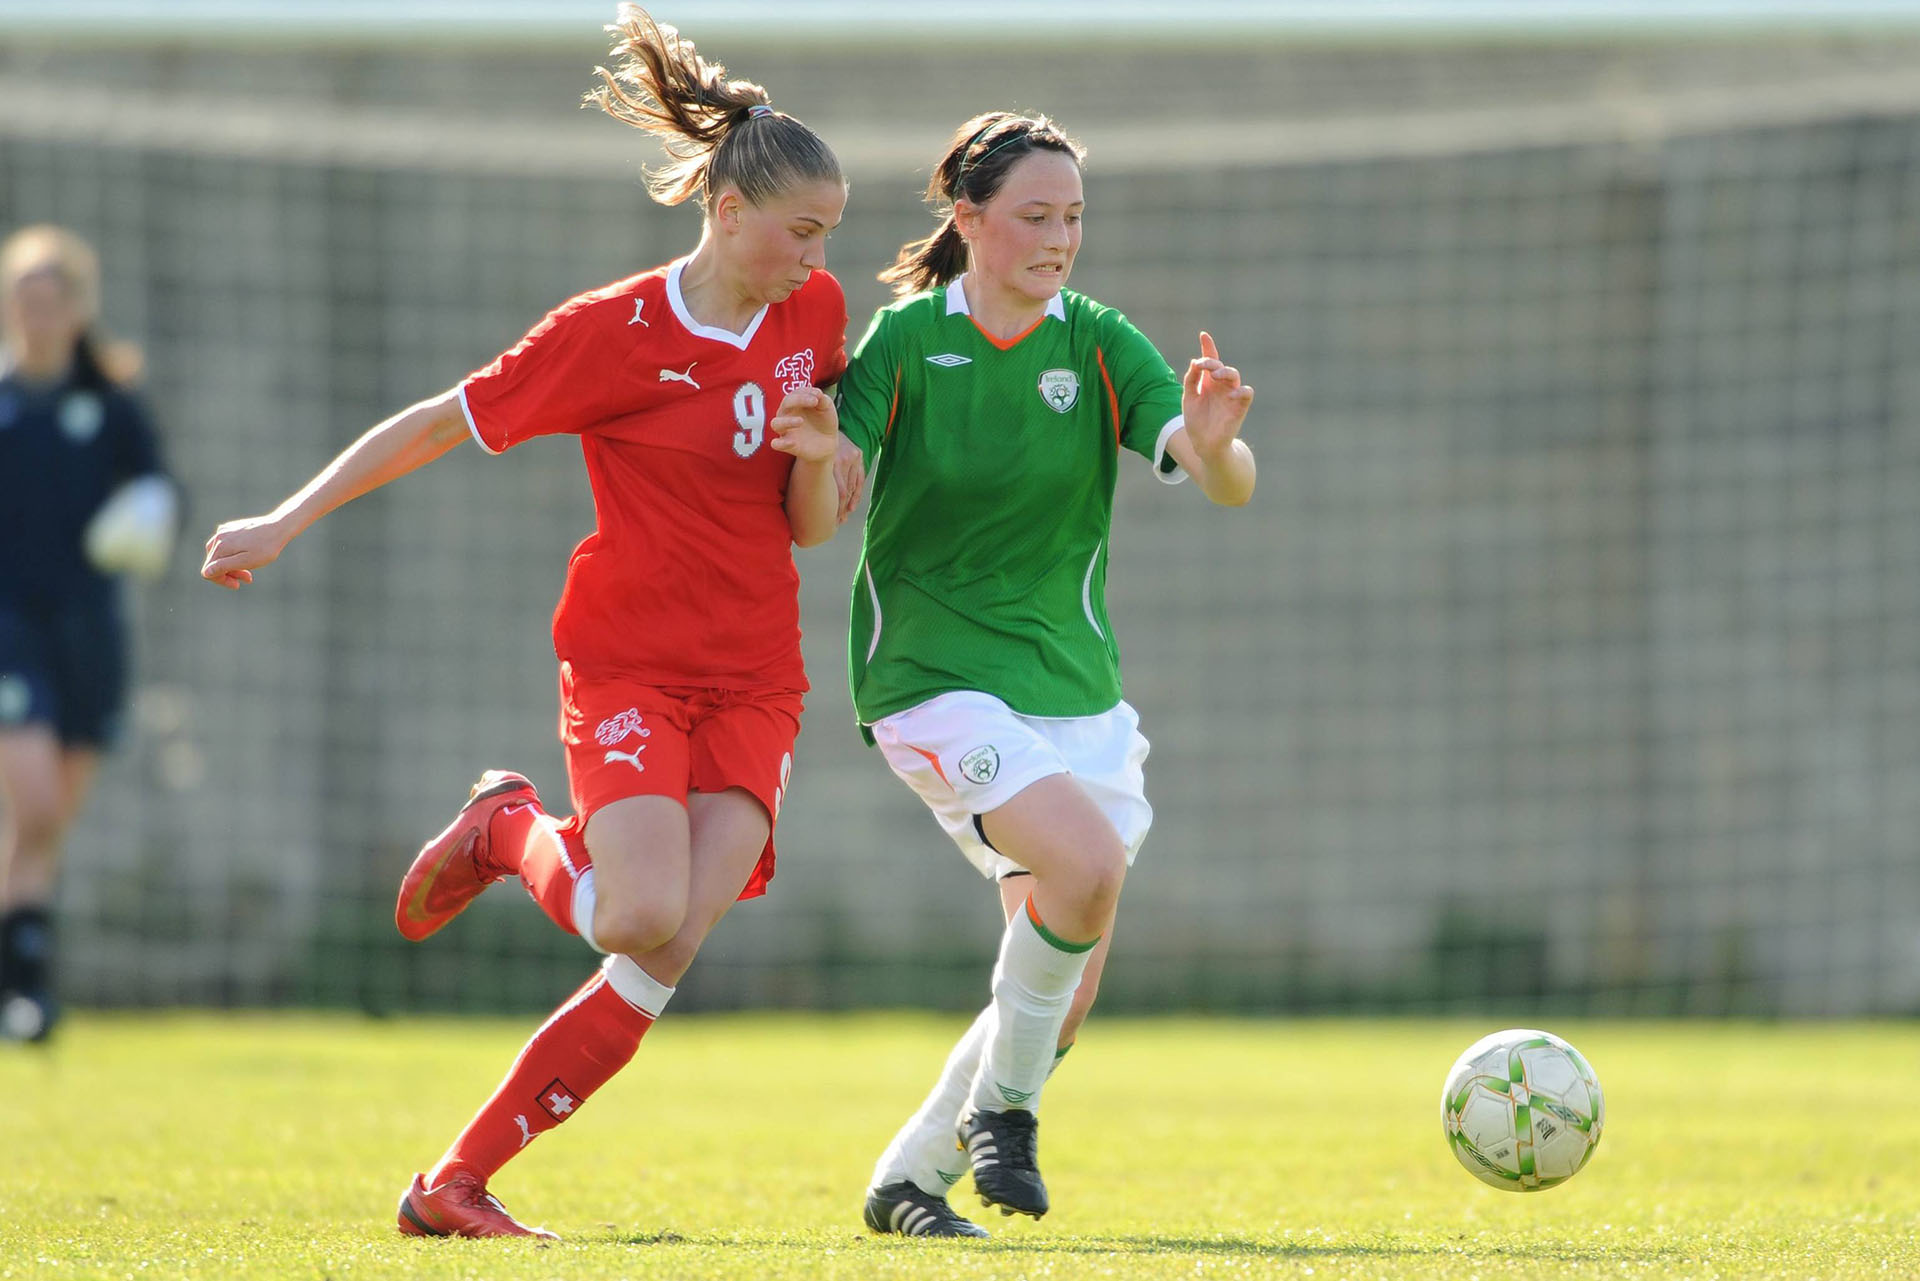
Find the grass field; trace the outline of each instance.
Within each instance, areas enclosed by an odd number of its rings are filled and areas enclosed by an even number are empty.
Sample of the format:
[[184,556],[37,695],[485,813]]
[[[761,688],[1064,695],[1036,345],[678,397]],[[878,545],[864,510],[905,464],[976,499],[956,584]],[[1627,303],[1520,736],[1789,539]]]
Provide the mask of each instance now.
[[1042,1223],[993,1217],[991,1243],[934,1243],[871,1238],[857,1220],[871,1159],[912,1104],[961,1024],[933,1017],[685,1017],[664,1022],[626,1073],[495,1180],[509,1208],[566,1236],[562,1245],[403,1239],[393,1231],[393,1204],[413,1171],[429,1164],[495,1082],[531,1022],[182,1015],[73,1018],[51,1052],[5,1048],[0,1063],[0,1277],[550,1278],[1199,1278],[1920,1277],[1920,1025],[1553,1024],[1591,1058],[1608,1093],[1608,1132],[1591,1166],[1568,1186],[1524,1197],[1482,1187],[1453,1162],[1436,1122],[1439,1082],[1455,1054],[1488,1027],[1444,1022],[1095,1021],[1047,1093],[1041,1151],[1056,1210]]

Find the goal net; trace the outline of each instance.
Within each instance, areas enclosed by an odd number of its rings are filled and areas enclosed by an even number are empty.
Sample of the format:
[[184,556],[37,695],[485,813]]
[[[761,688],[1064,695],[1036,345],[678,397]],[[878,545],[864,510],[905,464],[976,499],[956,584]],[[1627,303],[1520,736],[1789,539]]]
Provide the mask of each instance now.
[[[1179,366],[1204,326],[1255,386],[1259,495],[1234,512],[1126,470],[1118,502],[1109,593],[1129,690],[1150,740],[1155,829],[1129,882],[1102,1002],[1117,1009],[1589,1011],[1835,1015],[1920,1009],[1920,39],[1801,31],[1295,38],[1263,28],[1221,50],[1125,30],[1089,44],[973,48],[895,33],[791,42],[735,24],[707,43],[835,143],[853,179],[849,212],[829,251],[860,330],[884,294],[872,275],[930,224],[918,192],[947,132],[986,106],[1048,109],[1089,144],[1087,235],[1073,285],[1127,312]],[[330,516],[247,590],[230,596],[194,579],[198,540],[216,521],[268,509],[380,416],[456,383],[567,296],[688,251],[698,217],[649,205],[638,181],[647,141],[573,108],[603,47],[593,28],[523,40],[179,31],[118,43],[33,31],[0,43],[0,228],[51,219],[79,229],[103,252],[107,327],[146,346],[151,395],[197,531],[164,581],[135,593],[138,680],[129,733],[71,838],[60,902],[69,997],[100,1004],[301,1002],[380,1009],[545,1009],[591,962],[511,887],[496,889],[427,946],[404,945],[390,923],[397,877],[484,766],[520,767],[564,804],[548,621],[569,549],[593,520],[576,448],[554,440],[490,460],[469,449]],[[689,1006],[977,1005],[996,933],[994,899],[855,732],[841,674],[855,527],[799,557],[811,694],[771,897],[738,908],[711,938],[680,999]]]

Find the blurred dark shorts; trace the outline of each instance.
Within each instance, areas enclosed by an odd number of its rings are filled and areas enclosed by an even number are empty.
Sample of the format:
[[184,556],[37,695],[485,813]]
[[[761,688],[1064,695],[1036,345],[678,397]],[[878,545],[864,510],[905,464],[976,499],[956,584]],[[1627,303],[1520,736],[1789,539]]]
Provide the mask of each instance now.
[[127,684],[127,650],[125,628],[118,601],[114,596],[93,595],[48,605],[25,605],[0,599],[0,732],[31,725],[48,725],[65,747],[106,749],[119,735]]

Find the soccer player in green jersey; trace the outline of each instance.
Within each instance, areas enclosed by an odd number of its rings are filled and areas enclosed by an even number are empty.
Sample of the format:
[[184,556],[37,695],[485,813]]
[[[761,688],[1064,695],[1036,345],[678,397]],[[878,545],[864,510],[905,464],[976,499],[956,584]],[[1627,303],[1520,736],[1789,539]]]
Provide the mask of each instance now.
[[1083,151],[1047,119],[995,111],[959,129],[937,166],[927,195],[949,209],[933,236],[905,247],[885,278],[902,297],[877,314],[841,384],[839,410],[849,494],[870,467],[872,496],[853,599],[849,675],[862,728],[983,875],[998,882],[1007,918],[988,1005],[953,1050],[933,1091],[878,1161],[864,1214],[871,1229],[908,1235],[985,1236],[947,1205],[946,1191],[970,1165],[983,1202],[1039,1218],[1049,1207],[1036,1159],[1036,1111],[1043,1084],[1092,1003],[1123,879],[1152,821],[1141,770],[1149,747],[1123,694],[1104,590],[1115,483],[1122,449],[1144,456],[1169,484],[1191,475],[1215,504],[1244,505],[1255,486],[1254,456],[1238,436],[1254,394],[1204,334],[1183,379],[1121,313],[1064,288],[1081,240]]

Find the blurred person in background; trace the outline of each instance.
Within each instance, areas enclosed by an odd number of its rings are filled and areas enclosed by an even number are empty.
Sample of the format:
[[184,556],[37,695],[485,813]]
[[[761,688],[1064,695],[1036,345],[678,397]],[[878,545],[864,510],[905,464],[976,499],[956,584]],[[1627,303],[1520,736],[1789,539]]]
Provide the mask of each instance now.
[[0,1037],[31,1041],[47,1039],[57,1022],[52,913],[64,840],[86,799],[102,754],[116,739],[128,686],[128,659],[120,580],[126,574],[154,575],[163,570],[173,536],[178,500],[163,468],[150,415],[128,384],[138,374],[138,352],[99,339],[100,274],[97,256],[84,240],[64,228],[44,225],[21,228],[0,245],[0,324],[5,363],[0,370]]
[[875,316],[840,387],[844,504],[872,467],[872,498],[852,601],[849,672],[861,729],[984,876],[997,882],[1007,923],[987,1005],[953,1050],[932,1092],[881,1156],[868,1189],[864,1218],[874,1232],[921,1236],[985,1236],[947,1204],[946,1192],[970,1166],[982,1202],[1039,1218],[1050,1206],[1037,1164],[1037,1110],[1043,1083],[1072,1043],[1096,993],[1123,880],[1152,822],[1142,779],[1148,744],[1122,694],[1117,650],[1103,600],[1115,485],[1122,450],[1143,455],[1168,484],[1191,476],[1214,504],[1244,505],[1255,487],[1254,456],[1238,436],[1254,395],[1204,332],[1183,379],[1121,313],[1064,288],[1081,241],[1083,151],[1048,119],[994,111],[962,125],[935,166],[927,198],[948,209],[934,235],[906,247],[883,277],[901,297]]
[[672,162],[648,176],[652,197],[670,206],[698,197],[704,212],[702,240],[689,256],[564,302],[506,353],[453,388],[376,426],[271,514],[222,524],[208,541],[203,577],[236,589],[328,511],[440,457],[470,435],[491,455],[545,434],[580,437],[599,525],[573,552],[553,628],[573,818],[550,818],[526,777],[504,769],[484,772],[455,821],[423,848],[401,883],[395,923],[413,941],[437,931],[493,881],[515,874],[554,922],[608,955],[606,963],[535,1032],[493,1095],[437,1163],[402,1194],[397,1226],[408,1235],[554,1236],[515,1221],[487,1188],[492,1176],[539,1135],[561,1123],[632,1058],[706,936],[735,900],[763,894],[774,870],[773,830],[787,789],[806,682],[800,648],[798,579],[791,548],[826,541],[836,529],[836,416],[826,387],[842,373],[847,316],[840,284],[824,270],[826,241],[845,209],[846,183],[832,150],[800,121],[770,108],[767,91],[699,57],[690,41],[628,4],[612,30],[618,67],[589,98],[612,116],[662,139]]

